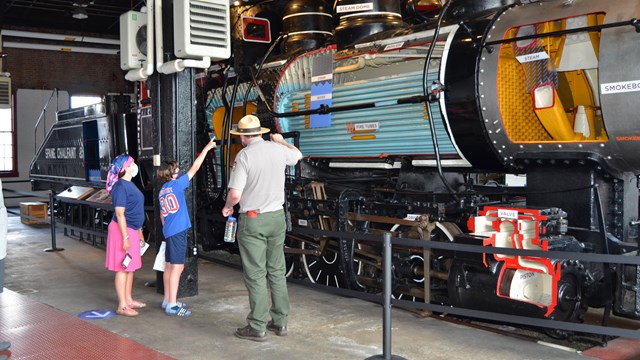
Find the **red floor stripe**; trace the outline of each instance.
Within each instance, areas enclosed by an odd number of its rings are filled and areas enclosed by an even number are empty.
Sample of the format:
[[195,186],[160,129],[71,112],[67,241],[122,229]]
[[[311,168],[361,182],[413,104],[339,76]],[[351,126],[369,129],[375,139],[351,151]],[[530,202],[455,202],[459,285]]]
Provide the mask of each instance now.
[[134,360],[141,359],[172,360],[172,358],[131,340],[110,332],[90,323],[46,305],[33,301],[26,297],[6,289],[0,295],[0,341],[10,341],[12,345],[8,352],[0,353],[10,355],[12,360],[25,359],[84,359],[89,360],[110,359],[129,359]]
[[640,340],[624,338],[617,338],[608,342],[606,347],[596,347],[583,351],[582,354],[588,356],[603,360],[636,360],[640,359]]

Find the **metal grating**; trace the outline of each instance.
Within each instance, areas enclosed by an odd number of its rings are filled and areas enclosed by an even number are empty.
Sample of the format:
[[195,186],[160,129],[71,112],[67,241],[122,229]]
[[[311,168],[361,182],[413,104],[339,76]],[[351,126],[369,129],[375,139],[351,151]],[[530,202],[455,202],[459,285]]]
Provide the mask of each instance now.
[[208,46],[225,49],[229,48],[227,39],[229,36],[228,25],[228,12],[224,3],[215,3],[200,1],[192,1],[190,7],[190,24],[191,44],[195,45]]
[[6,288],[0,295],[0,339],[11,341],[11,348],[6,352],[1,352],[0,355],[7,355],[12,359],[84,359],[88,360],[115,359],[146,359],[171,360],[172,358],[134,341],[110,332],[88,322],[65,313],[47,305],[35,302]]
[[208,57],[213,61],[227,59],[231,56],[229,29],[229,15],[228,2],[223,0],[192,0],[190,1],[182,1],[174,3],[174,51],[176,56],[183,58],[201,58]]
[[11,78],[7,77],[0,76],[0,109],[11,109]]

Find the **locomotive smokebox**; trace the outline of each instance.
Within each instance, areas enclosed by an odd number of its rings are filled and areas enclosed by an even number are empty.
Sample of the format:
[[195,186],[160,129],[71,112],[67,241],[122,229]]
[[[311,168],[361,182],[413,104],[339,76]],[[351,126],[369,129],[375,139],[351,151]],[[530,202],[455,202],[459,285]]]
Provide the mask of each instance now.
[[[468,55],[480,48],[480,53],[475,64],[469,62],[477,79],[477,103],[485,133],[499,160],[508,168],[523,170],[536,163],[547,163],[552,160],[583,163],[594,162],[614,175],[629,172],[637,173],[640,163],[640,129],[635,125],[640,106],[636,99],[640,86],[640,69],[628,60],[640,57],[640,47],[623,45],[636,42],[639,38],[629,14],[637,12],[637,6],[627,2],[580,1],[568,6],[562,1],[536,3],[536,12],[530,11],[533,5],[508,8],[493,18],[483,44],[469,44]],[[464,69],[459,66],[465,61],[454,61],[447,71],[462,73]],[[470,151],[471,163],[478,164],[476,160]],[[451,94],[450,101],[461,95]],[[457,49],[457,55],[463,55],[462,49]],[[452,87],[456,85],[449,80],[448,85]],[[461,136],[465,129],[459,128]]]

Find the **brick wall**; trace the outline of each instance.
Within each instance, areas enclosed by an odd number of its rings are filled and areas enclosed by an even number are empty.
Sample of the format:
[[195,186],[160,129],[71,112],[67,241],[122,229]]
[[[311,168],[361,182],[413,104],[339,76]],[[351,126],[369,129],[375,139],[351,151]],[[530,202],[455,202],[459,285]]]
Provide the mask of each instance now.
[[66,91],[71,95],[96,95],[101,96],[110,93],[133,93],[133,83],[124,79],[125,72],[119,68],[120,55],[109,55],[85,53],[11,48],[2,49],[7,55],[3,60],[3,71],[11,73],[12,89],[57,89]]

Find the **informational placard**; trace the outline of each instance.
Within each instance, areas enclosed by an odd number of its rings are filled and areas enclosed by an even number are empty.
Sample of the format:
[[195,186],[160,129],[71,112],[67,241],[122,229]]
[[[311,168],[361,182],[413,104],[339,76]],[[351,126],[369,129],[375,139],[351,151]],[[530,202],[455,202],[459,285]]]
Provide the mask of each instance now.
[[498,212],[498,217],[505,219],[514,219],[512,220],[518,219],[518,212],[517,210],[509,209],[499,209]]
[[516,58],[520,63],[524,63],[536,61],[541,60],[545,60],[550,58],[548,54],[546,52],[542,51],[543,52],[538,52],[524,55],[516,56]]
[[640,80],[635,80],[633,81],[627,81],[611,83],[607,83],[601,84],[601,94],[608,94],[630,92],[635,92],[640,91]]
[[[332,75],[333,65],[332,56],[328,54],[318,56],[313,59],[311,91],[311,108],[316,109],[321,107],[321,105],[330,106],[332,105]],[[310,117],[310,128],[314,128],[327,127],[331,126],[331,113],[326,114],[312,114]]]

